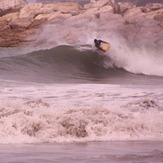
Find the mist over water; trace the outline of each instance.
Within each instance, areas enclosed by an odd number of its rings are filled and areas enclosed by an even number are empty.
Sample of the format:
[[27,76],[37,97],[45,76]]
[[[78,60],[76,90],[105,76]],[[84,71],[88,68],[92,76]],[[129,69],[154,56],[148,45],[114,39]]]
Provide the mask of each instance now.
[[110,52],[110,56],[112,60],[114,60],[115,65],[118,67],[119,67],[123,68],[129,72],[136,74],[152,75],[157,76],[163,76],[163,67],[162,62],[163,64],[163,59],[162,50],[152,49],[148,49],[145,47],[131,47],[124,43],[116,40],[113,41],[113,38],[112,41],[112,47],[109,52]]

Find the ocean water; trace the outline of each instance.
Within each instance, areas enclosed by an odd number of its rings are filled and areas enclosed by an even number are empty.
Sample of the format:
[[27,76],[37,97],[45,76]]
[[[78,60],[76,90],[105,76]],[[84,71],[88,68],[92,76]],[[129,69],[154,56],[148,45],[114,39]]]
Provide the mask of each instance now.
[[[62,30],[63,26],[52,25],[48,26],[41,32],[39,41],[25,48],[0,48],[0,154],[0,159],[2,163],[17,162],[25,163],[42,162],[46,163],[55,162],[69,163],[78,162],[108,162],[115,163],[119,162],[136,163],[163,163],[163,60],[162,49],[139,47],[129,46],[118,37],[107,36],[105,32],[102,31],[97,34],[94,24],[90,23],[85,27],[81,28],[73,27],[68,30],[58,34],[58,30]],[[97,50],[93,44],[93,39],[99,36],[112,45],[108,52],[103,53]],[[85,31],[89,25],[93,29]],[[73,36],[78,36],[75,43]],[[68,33],[72,34],[65,40]]]
[[[134,51],[126,53],[122,53],[118,55],[115,49],[111,49],[105,53],[100,52],[91,45],[83,45],[75,47],[71,45],[58,45],[48,49],[20,48],[1,48],[0,63],[0,140],[1,161],[4,163],[15,162],[31,163],[36,162],[43,162],[47,163],[52,162],[110,162],[114,163],[119,162],[154,162],[162,163],[163,159],[163,95],[163,66],[162,62],[163,56],[158,53],[148,54],[143,52],[140,54]],[[153,57],[157,54],[158,58]]]

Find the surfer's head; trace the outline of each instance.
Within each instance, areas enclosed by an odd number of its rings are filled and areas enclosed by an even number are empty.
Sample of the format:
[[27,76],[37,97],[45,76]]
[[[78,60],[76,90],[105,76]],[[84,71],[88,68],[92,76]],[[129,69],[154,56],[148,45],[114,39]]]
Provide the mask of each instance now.
[[95,46],[100,46],[100,41],[96,39],[94,39]]
[[94,39],[94,43],[96,44],[100,44],[100,41],[96,39]]

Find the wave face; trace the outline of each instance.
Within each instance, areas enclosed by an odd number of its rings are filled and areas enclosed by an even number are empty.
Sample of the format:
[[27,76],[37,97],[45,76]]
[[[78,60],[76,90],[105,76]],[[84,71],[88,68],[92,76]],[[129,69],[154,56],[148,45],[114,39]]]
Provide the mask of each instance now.
[[65,81],[70,82],[75,81],[94,80],[102,78],[106,71],[111,72],[114,70],[106,70],[103,66],[104,57],[100,55],[96,52],[89,50],[80,51],[70,46],[59,46],[54,48],[45,50],[41,50],[33,52],[23,55],[11,57],[1,58],[0,63],[1,61],[1,66],[0,73],[6,78],[18,79],[41,82],[61,82]]
[[[113,50],[109,52],[111,54],[105,54],[101,53],[96,50],[92,49],[91,46],[81,46],[77,48],[70,46],[59,46],[49,49],[36,51],[25,54],[2,57],[0,59],[0,75],[2,79],[17,80],[34,82],[63,83],[95,83],[117,83],[128,82],[128,81],[132,82],[136,82],[135,77],[138,76],[139,80],[145,81],[143,80],[149,77],[145,76],[132,74],[126,71],[132,72],[136,67],[138,63],[134,63],[133,56],[129,56],[129,54],[123,55],[123,60],[121,56],[117,56],[117,51]],[[160,81],[163,78],[159,78]],[[119,50],[120,54],[122,52]],[[139,65],[137,71],[140,67]],[[123,81],[120,79],[123,78]],[[159,72],[159,70],[156,71]]]

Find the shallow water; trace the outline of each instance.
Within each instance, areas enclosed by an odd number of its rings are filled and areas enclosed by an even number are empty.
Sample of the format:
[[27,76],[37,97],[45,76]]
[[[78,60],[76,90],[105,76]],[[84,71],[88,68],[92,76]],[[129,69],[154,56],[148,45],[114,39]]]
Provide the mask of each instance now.
[[41,144],[29,145],[31,144],[13,145],[0,145],[0,151],[1,155],[0,156],[1,162],[6,163],[19,163],[17,162],[26,163],[33,163],[38,162],[43,163],[58,163],[60,162],[65,163],[69,162],[70,163],[79,162],[90,163],[94,163],[99,162],[104,163],[108,162],[115,163],[150,163],[159,163],[163,162],[163,146],[162,142],[135,141],[129,141],[125,142],[101,142],[79,143],[63,143]]

